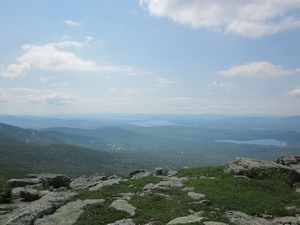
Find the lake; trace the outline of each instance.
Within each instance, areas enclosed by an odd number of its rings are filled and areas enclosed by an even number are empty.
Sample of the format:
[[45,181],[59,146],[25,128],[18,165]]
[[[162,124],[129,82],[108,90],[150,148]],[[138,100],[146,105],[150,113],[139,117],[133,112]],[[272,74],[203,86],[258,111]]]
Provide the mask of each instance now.
[[287,146],[287,142],[281,141],[274,139],[258,139],[256,140],[239,141],[237,140],[215,140],[215,142],[224,142],[238,144],[246,144],[259,145],[272,146],[283,147]]

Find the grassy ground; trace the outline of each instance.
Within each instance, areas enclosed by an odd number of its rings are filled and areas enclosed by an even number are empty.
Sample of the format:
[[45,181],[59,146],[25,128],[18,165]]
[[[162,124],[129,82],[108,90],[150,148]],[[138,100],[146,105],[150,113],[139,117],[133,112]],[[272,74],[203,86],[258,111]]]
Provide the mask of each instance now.
[[[196,204],[187,195],[187,191],[183,191],[182,188],[158,189],[154,189],[152,195],[142,196],[133,196],[128,202],[136,208],[136,214],[131,216],[125,212],[117,211],[108,207],[120,193],[137,193],[148,183],[157,183],[161,181],[161,178],[151,176],[136,180],[129,180],[110,186],[106,186],[97,191],[78,190],[79,195],[71,199],[102,198],[106,200],[104,204],[92,205],[87,207],[76,223],[76,225],[91,224],[108,224],[126,218],[131,218],[138,224],[143,224],[151,222],[154,224],[164,224],[177,217],[189,215],[192,211],[197,212],[202,211],[204,216],[214,221],[224,222],[230,224],[227,218],[223,217],[224,212],[230,210],[241,211],[251,215],[255,215],[270,214],[276,216],[280,216],[295,215],[296,212],[286,210],[284,206],[295,206],[300,207],[300,203],[299,198],[293,190],[291,184],[286,179],[273,177],[253,177],[251,180],[247,179],[235,179],[233,174],[223,174],[223,167],[208,167],[202,168],[183,169],[178,172],[177,176],[181,176],[190,177],[191,179],[185,183],[185,187],[193,187],[195,191],[206,195],[206,199],[211,200],[212,204],[209,206],[201,204]],[[215,177],[215,179],[203,179],[202,176]]]

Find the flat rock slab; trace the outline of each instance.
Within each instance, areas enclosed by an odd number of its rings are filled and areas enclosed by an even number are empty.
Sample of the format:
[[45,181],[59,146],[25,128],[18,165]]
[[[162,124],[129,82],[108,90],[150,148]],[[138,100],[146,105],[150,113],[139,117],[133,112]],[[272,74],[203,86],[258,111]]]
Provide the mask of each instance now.
[[282,224],[295,225],[299,225],[300,223],[300,217],[293,217],[289,216],[287,217],[281,217],[277,218],[272,221],[273,224]]
[[88,205],[93,204],[100,204],[104,202],[104,200],[102,199],[89,199],[85,200],[79,200],[71,202],[65,205],[60,208],[53,214],[48,216],[44,216],[44,217],[35,221],[34,225],[70,225],[74,224],[79,217],[84,211],[83,208]]
[[209,220],[206,218],[195,215],[191,215],[189,216],[183,217],[179,217],[174,219],[167,223],[167,225],[186,224],[200,222],[204,222]]
[[262,225],[274,225],[273,223],[265,219],[257,217],[251,216],[245,213],[236,211],[229,211],[225,213],[225,215],[228,219],[229,217],[230,222],[231,222],[237,225],[253,225],[257,224]]
[[224,171],[227,172],[234,172],[235,174],[239,174],[245,171],[258,168],[274,168],[286,170],[288,171],[294,169],[291,167],[287,166],[273,162],[258,160],[249,158],[245,158],[241,157],[240,158],[236,158],[236,160],[232,162],[230,162],[224,165]]
[[97,184],[96,186],[89,188],[89,191],[95,191],[100,189],[105,186],[110,185],[117,184],[122,181],[124,180],[121,178],[114,178],[116,179],[111,179],[103,181]]
[[132,219],[125,219],[124,220],[116,221],[115,223],[111,223],[107,225],[135,225],[135,224]]
[[207,221],[209,222],[204,222],[204,225],[229,225],[226,223],[217,222],[211,221]]
[[53,192],[51,193],[46,195],[39,199],[39,200],[31,202],[31,203],[26,205],[22,205],[10,213],[5,215],[5,218],[0,219],[0,224],[11,225],[32,225],[35,220],[42,217],[46,215],[52,214],[57,209],[63,205],[66,200],[76,195],[76,193],[70,192]]
[[126,200],[118,199],[120,200],[115,200],[109,207],[113,208],[120,211],[124,211],[128,213],[132,216],[136,215],[135,214],[135,212],[136,208],[128,203]]

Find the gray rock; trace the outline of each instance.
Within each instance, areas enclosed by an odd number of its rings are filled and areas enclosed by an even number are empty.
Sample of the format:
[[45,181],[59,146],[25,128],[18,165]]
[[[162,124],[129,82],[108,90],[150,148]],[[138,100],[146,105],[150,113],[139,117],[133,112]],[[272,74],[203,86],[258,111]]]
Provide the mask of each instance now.
[[117,222],[108,224],[109,225],[135,225],[135,224],[132,219],[122,219],[124,220],[115,221]]
[[10,225],[32,225],[34,221],[38,218],[40,218],[46,215],[52,214],[55,210],[62,206],[66,200],[77,194],[70,192],[54,192],[44,196],[38,200],[34,201],[29,204],[19,206],[19,207],[8,214],[2,219],[1,224]]
[[185,177],[177,178],[179,177],[164,177],[165,181],[160,182],[156,184],[155,184],[153,188],[161,188],[165,189],[163,188],[177,187],[181,187],[183,186],[183,182],[189,179]]
[[183,191],[193,191],[195,189],[192,187],[186,187],[181,190]]
[[296,157],[292,155],[286,154],[287,155],[280,156],[280,157],[276,159],[276,163],[284,165],[297,164],[298,162],[297,158]]
[[74,189],[89,188],[95,186],[100,183],[107,179],[107,176],[106,176],[102,174],[95,174],[93,175],[88,177],[84,176],[78,178],[73,180],[70,184],[70,188]]
[[79,217],[84,211],[84,207],[91,204],[101,204],[105,201],[102,199],[88,199],[86,200],[79,200],[71,202],[61,207],[57,210],[56,210],[54,214],[46,216],[40,219],[37,219],[34,223],[34,225],[70,225],[74,224]]
[[159,167],[158,166],[155,170],[156,175],[159,176],[164,176],[168,175],[168,171],[163,169],[164,168]]
[[24,187],[28,185],[30,185],[39,184],[40,182],[41,181],[37,178],[31,178],[33,179],[27,178],[29,179],[26,178],[22,179],[11,179],[7,181],[8,182],[6,183],[12,187]]
[[230,222],[235,224],[238,225],[253,225],[257,224],[264,225],[272,225],[272,222],[269,221],[265,219],[257,217],[251,216],[242,212],[234,211],[229,211],[225,213],[225,215],[228,219],[229,217]]
[[40,198],[39,191],[35,189],[29,188],[25,188],[21,190],[20,193],[20,197],[27,201],[32,201],[36,200]]
[[206,196],[203,194],[198,193],[194,192],[188,192],[188,196],[193,200],[197,200],[204,199]]
[[209,222],[204,222],[204,225],[229,225],[226,223],[217,222],[211,221],[207,221]]
[[141,169],[130,172],[130,176],[133,176],[137,174],[147,172],[144,170],[139,170]]
[[91,191],[95,191],[100,189],[105,186],[110,185],[117,184],[122,181],[125,181],[121,178],[113,178],[115,179],[111,179],[103,181],[97,184],[97,185],[88,189]]
[[188,215],[190,216],[180,217],[176,218],[168,222],[167,225],[186,224],[199,222],[203,222],[208,221],[208,219],[197,215]]
[[246,158],[236,158],[236,160],[232,162],[230,162],[224,165],[224,172],[232,172],[236,174],[241,174],[246,171],[248,171],[252,169],[261,168],[275,168],[287,170],[289,171],[294,169],[293,168],[283,165],[275,163],[276,162],[263,161],[254,159]]
[[122,196],[118,199],[130,200],[132,196],[136,195],[133,193],[120,193],[119,196]]
[[141,172],[134,175],[131,179],[139,179],[144,177],[152,175],[151,174],[151,173],[147,171],[143,172]]
[[135,214],[135,212],[136,208],[128,203],[126,200],[124,200],[118,199],[120,200],[115,200],[109,207],[113,208],[120,211],[124,211],[128,213],[132,216],[136,215]]
[[55,188],[65,187],[69,187],[71,180],[70,178],[64,175],[60,174],[57,174],[46,173],[42,174],[31,174],[27,175],[27,177],[32,178],[36,178],[40,180],[40,183],[44,182],[45,184],[47,181],[49,186],[53,186]]
[[283,217],[275,218],[272,222],[272,224],[276,225],[279,224],[277,225],[281,224],[280,225],[284,224],[291,225],[299,225],[300,223],[300,218],[298,217],[293,217],[289,216],[287,217]]

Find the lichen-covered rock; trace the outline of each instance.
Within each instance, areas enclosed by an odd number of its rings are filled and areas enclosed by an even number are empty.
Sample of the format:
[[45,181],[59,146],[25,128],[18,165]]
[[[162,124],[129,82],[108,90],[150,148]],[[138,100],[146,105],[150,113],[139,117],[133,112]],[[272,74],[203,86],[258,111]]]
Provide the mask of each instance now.
[[209,222],[204,222],[204,225],[229,225],[227,223],[217,222],[211,221],[207,221]]
[[91,191],[95,191],[100,189],[105,186],[110,185],[117,184],[122,181],[124,180],[121,178],[113,178],[115,179],[111,179],[103,181],[97,184],[97,185],[88,189]]
[[243,174],[243,172],[248,171],[255,169],[262,168],[275,168],[289,171],[294,169],[291,167],[275,163],[276,162],[265,161],[248,158],[236,158],[236,160],[232,162],[230,162],[224,165],[224,172],[232,172],[236,174]]
[[122,219],[124,220],[115,221],[117,222],[108,224],[109,225],[135,225],[135,224],[132,219]]
[[288,154],[281,156],[276,159],[276,163],[284,165],[297,164],[299,160],[298,161],[298,157]]
[[186,224],[200,222],[204,222],[209,220],[207,218],[196,215],[188,215],[190,216],[180,217],[176,218],[168,222],[167,225]]
[[275,225],[287,224],[290,225],[299,225],[300,223],[300,218],[298,217],[294,217],[289,216],[285,217],[282,217],[276,218],[271,222]]
[[159,176],[164,176],[168,175],[168,171],[163,169],[164,168],[159,167],[158,166],[155,170],[156,175]]
[[107,179],[107,175],[103,174],[95,174],[91,176],[82,176],[78,178],[71,181],[70,185],[69,185],[71,189],[75,189],[88,188],[95,186],[100,183]]
[[32,225],[34,221],[38,218],[40,218],[46,215],[52,214],[55,210],[62,206],[66,200],[77,194],[70,192],[54,192],[44,196],[38,200],[25,205],[21,205],[10,213],[0,220],[1,224],[10,225]]
[[65,225],[70,225],[74,224],[79,217],[84,211],[84,207],[91,204],[100,204],[104,202],[104,200],[102,199],[88,199],[86,200],[79,200],[71,202],[61,207],[57,210],[56,210],[54,214],[46,216],[40,219],[37,219],[34,223],[34,225],[60,225],[58,224]]
[[238,225],[252,225],[256,224],[265,225],[272,225],[273,223],[265,219],[257,217],[251,216],[245,213],[236,211],[229,211],[225,213],[225,215],[228,219],[229,217],[230,222],[235,224]]
[[42,174],[30,174],[26,176],[29,178],[33,178],[38,179],[41,181],[39,182],[47,181],[49,186],[53,186],[54,188],[67,187],[68,187],[71,181],[72,180],[68,177],[64,175],[60,174],[57,174],[46,173]]
[[27,201],[32,201],[36,200],[40,198],[39,191],[35,189],[29,188],[23,188],[20,192],[20,197]]
[[197,200],[204,199],[206,196],[204,194],[193,192],[188,192],[188,196],[193,200]]
[[128,203],[126,200],[118,199],[120,200],[115,200],[109,207],[113,208],[120,211],[124,211],[128,213],[132,216],[136,215],[135,214],[135,212],[136,208]]
[[7,181],[7,184],[11,186],[12,187],[24,187],[28,185],[33,185],[41,183],[39,182],[41,181],[37,178],[25,178],[23,179],[11,179]]

